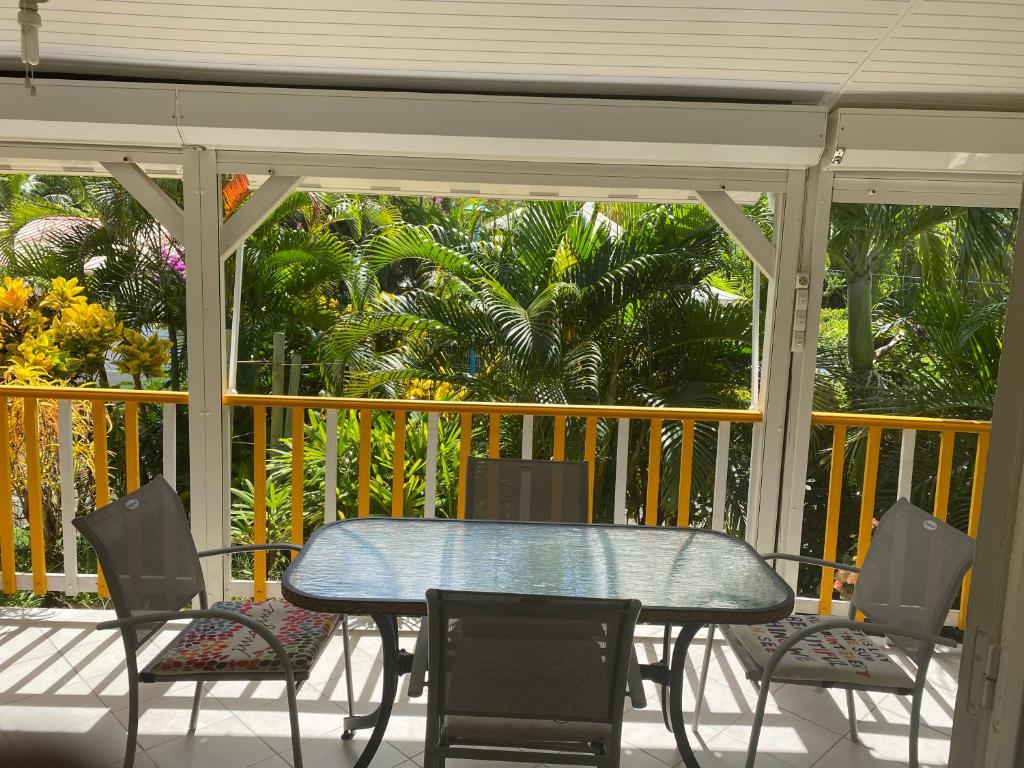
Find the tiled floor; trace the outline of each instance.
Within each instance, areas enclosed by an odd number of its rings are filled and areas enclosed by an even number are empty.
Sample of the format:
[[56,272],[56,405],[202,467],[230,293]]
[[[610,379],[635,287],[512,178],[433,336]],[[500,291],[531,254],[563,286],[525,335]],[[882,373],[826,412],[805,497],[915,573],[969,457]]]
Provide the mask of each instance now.
[[[123,753],[127,701],[123,651],[118,634],[93,630],[94,623],[112,615],[86,611],[0,610],[0,766],[27,764],[18,755],[45,748],[72,754],[76,768],[119,766]],[[210,685],[196,735],[185,737],[193,684],[144,685],[139,749],[135,763],[140,768],[282,768],[290,764],[287,711],[281,683],[217,683]],[[761,741],[758,768],[890,768],[907,763],[908,701],[898,696],[859,694],[860,745],[848,740],[844,695],[783,685],[773,691]],[[742,766],[754,699],[753,688],[743,679],[729,650],[717,640],[700,735],[691,739],[703,767]],[[344,768],[355,762],[366,734],[346,743],[340,740],[345,694],[340,638],[334,638],[299,697],[306,766]],[[923,765],[946,766],[959,653],[943,652],[931,666],[920,745]],[[626,713],[623,768],[663,768],[680,764],[671,735],[663,728],[655,686],[648,688],[649,708]],[[373,764],[380,768],[420,768],[426,698],[410,700],[402,690],[384,743]],[[380,690],[379,644],[373,632],[356,629],[354,671],[359,711],[371,710]],[[653,636],[638,640],[640,658],[653,660],[660,644]],[[690,667],[684,701],[686,713],[692,712],[697,673]],[[703,635],[691,647],[691,657],[700,660],[704,645]],[[403,628],[403,646],[412,648],[413,627]],[[147,658],[163,644],[159,637],[143,656]],[[450,768],[473,768],[464,761],[449,761]]]

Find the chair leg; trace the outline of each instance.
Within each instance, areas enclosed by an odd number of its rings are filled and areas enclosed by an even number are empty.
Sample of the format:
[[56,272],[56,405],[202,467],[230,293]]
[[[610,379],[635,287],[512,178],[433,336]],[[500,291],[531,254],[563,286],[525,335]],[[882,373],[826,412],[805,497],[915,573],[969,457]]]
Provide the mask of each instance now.
[[354,715],[354,687],[352,676],[349,633],[348,628],[348,620],[347,616],[342,616],[341,622],[342,626],[343,651],[344,659],[347,702],[347,711],[349,716]]
[[136,676],[129,670],[129,703],[128,728],[124,764],[124,768],[133,768],[137,744],[139,717],[139,684]]
[[[666,729],[671,732],[672,728],[670,720],[668,705],[669,691],[667,682],[661,685],[660,695],[663,719]],[[662,656],[662,661],[667,667],[670,663],[670,651],[673,627],[671,624],[666,624],[664,628]]]
[[921,711],[924,688],[923,684],[916,686],[912,696],[912,704],[910,716],[909,749],[909,762],[910,768],[919,768],[918,742],[919,738]]
[[708,628],[705,651],[696,696],[695,707],[692,722],[692,729],[695,735],[698,731],[708,673],[712,654],[713,642],[716,627],[712,624]]
[[300,735],[296,694],[294,683],[286,683],[286,689],[289,712],[293,760],[292,762],[293,768],[302,768],[301,742]]
[[204,690],[204,683],[200,680],[196,685],[188,732],[188,735],[193,735],[197,727],[202,697]]
[[849,731],[851,740],[855,743],[859,743],[859,737],[858,732],[856,710],[854,693],[852,689],[847,689],[846,693],[849,724]]
[[770,689],[770,684],[762,684],[760,688],[752,726],[746,761],[745,768],[753,768],[757,753],[757,749],[760,733],[763,723],[768,694]]

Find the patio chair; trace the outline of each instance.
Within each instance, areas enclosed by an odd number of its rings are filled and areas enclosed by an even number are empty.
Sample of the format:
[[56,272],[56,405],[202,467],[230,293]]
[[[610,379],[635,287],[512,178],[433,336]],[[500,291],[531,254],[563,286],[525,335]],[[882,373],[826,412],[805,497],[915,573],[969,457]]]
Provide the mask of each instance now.
[[467,461],[465,515],[467,519],[580,523],[588,522],[589,495],[588,490],[588,463],[581,462],[469,457]]
[[[289,543],[233,547],[197,552],[180,499],[164,478],[157,477],[149,484],[84,517],[74,518],[73,525],[94,548],[118,619],[97,624],[98,629],[120,629],[125,649],[129,682],[129,721],[124,767],[131,768],[135,758],[139,713],[139,683],[197,681],[188,734],[195,732],[205,681],[228,680],[284,680],[289,710],[294,767],[302,768],[296,695],[336,625],[338,617],[305,610],[281,600],[208,603],[199,559],[242,552],[302,549]],[[137,652],[167,621],[193,619],[142,671],[138,671]],[[199,610],[181,610],[198,597]]]
[[[424,768],[443,768],[447,758],[587,765],[612,768],[618,767],[627,669],[636,621],[641,607],[638,601],[607,600],[429,590],[427,595],[430,666]],[[597,628],[597,633],[582,637],[577,628],[582,625]]]
[[[764,555],[767,560],[786,560],[842,570],[858,574],[847,620],[799,614],[762,626],[722,626],[722,631],[748,676],[760,689],[745,766],[753,768],[770,685],[775,682],[846,690],[850,738],[858,741],[854,691],[880,691],[912,697],[910,724],[910,767],[918,768],[918,743],[922,698],[928,668],[936,645],[955,647],[957,642],[940,635],[951,604],[973,559],[974,543],[971,538],[901,498],[882,517],[861,568],[803,556],[775,553]],[[709,630],[698,689],[692,728],[697,732],[714,633],[713,625]],[[894,661],[892,651],[870,636],[886,638],[907,654],[915,666],[913,677]],[[858,611],[864,615],[865,621],[854,620]]]

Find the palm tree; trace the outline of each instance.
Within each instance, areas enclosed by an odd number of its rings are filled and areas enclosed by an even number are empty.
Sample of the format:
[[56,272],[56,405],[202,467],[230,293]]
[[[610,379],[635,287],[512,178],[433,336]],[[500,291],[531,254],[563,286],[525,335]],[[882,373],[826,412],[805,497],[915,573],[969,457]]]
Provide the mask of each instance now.
[[[694,206],[635,206],[619,225],[580,203],[550,202],[523,204],[499,217],[477,200],[443,222],[427,217],[424,224],[391,223],[360,244],[359,255],[377,274],[400,266],[404,277],[398,293],[382,292],[365,306],[348,305],[325,338],[322,355],[348,369],[341,390],[350,395],[400,396],[412,382],[451,386],[469,398],[503,402],[624,403],[651,405],[742,405],[749,396],[749,303],[724,304],[707,286],[729,239],[706,213]],[[570,428],[569,451],[582,446],[582,434]],[[677,451],[678,436],[669,431],[665,451]],[[612,444],[602,435],[602,450],[610,455]],[[698,451],[698,460],[711,460],[711,451]],[[663,505],[674,507],[668,491]],[[645,457],[636,455],[633,463],[638,467]],[[502,442],[516,442],[511,431]],[[676,488],[669,476],[664,488]]]
[[876,296],[875,273],[897,255],[911,248],[919,237],[950,217],[950,210],[940,207],[884,205],[836,204],[832,206],[831,225],[832,229],[828,249],[830,265],[843,271],[846,282],[848,323],[847,352],[850,372],[856,386],[865,387],[872,383],[875,360],[875,336],[872,319]]

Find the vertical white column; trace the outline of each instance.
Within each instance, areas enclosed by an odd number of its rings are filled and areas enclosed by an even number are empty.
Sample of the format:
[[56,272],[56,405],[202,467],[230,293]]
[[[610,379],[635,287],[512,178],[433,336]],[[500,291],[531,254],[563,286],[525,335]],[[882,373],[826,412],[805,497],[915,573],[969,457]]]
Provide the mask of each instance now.
[[753,287],[752,298],[751,358],[751,394],[750,403],[751,407],[756,407],[759,402],[760,376],[761,361],[760,340],[761,271],[755,262],[752,266],[752,283]]
[[618,524],[626,524],[626,496],[629,444],[629,419],[619,418],[617,426],[616,455],[615,470],[615,480],[613,496],[613,523]]
[[[788,392],[774,405],[785,406],[785,439],[784,450],[776,469],[781,481],[777,502],[780,521],[775,549],[790,552],[800,552],[810,440],[816,365],[817,346],[830,220],[833,178],[827,151],[819,167],[810,169],[806,189],[801,199],[789,200],[801,209],[794,222],[794,227],[801,238],[796,270],[806,276],[807,304],[805,311],[805,330],[796,335],[790,330],[786,338],[779,338],[790,350],[788,372],[784,368],[782,375],[788,379]],[[795,564],[780,563],[779,572],[795,587],[798,569]],[[829,125],[830,136],[835,130],[834,122]],[[794,299],[795,290],[788,295]]]
[[904,429],[901,435],[901,446],[897,493],[898,498],[910,498],[912,487],[912,479],[916,445],[916,430]]
[[176,434],[176,405],[172,403],[167,403],[162,406],[162,473],[164,478],[172,488],[176,490],[177,461],[176,450],[177,439]]
[[339,412],[335,409],[327,409],[325,413],[325,428],[326,436],[325,459],[325,503],[324,524],[337,520],[337,476],[338,454],[338,426]]
[[521,458],[527,460],[532,459],[533,449],[533,437],[534,417],[531,415],[523,415],[522,432]]
[[[226,426],[221,402],[224,377],[222,351],[225,345],[221,305],[223,275],[219,251],[221,212],[221,193],[214,150],[192,147],[183,150],[186,283],[186,331],[188,346],[189,385],[189,443],[191,523],[194,538],[199,550],[227,545],[228,512],[223,508],[224,496]],[[230,574],[223,558],[203,558],[203,567],[207,590],[211,600],[224,599]]]
[[731,422],[719,422],[716,447],[716,457],[712,512],[712,529],[718,531],[725,531],[725,514],[726,494],[728,483],[728,463],[731,429]]
[[60,502],[62,523],[64,575],[64,592],[68,595],[78,594],[78,573],[76,532],[71,523],[76,514],[77,508],[73,454],[73,426],[72,403],[67,400],[59,400],[58,405],[58,463],[60,490]]
[[437,460],[439,433],[439,414],[435,412],[428,412],[427,417],[427,441],[425,475],[425,494],[424,517],[434,517],[436,513],[437,475]]

